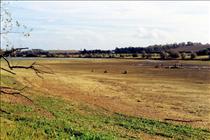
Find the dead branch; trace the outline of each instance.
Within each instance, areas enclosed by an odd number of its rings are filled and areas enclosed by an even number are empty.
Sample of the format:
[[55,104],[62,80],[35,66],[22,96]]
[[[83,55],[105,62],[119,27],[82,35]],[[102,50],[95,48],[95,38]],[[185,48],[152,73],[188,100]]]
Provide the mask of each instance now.
[[15,75],[16,73],[13,72],[4,68],[1,68],[0,66],[0,69],[5,71],[11,74]]
[[10,114],[10,113],[4,110],[0,109],[0,112],[8,114]]
[[[0,7],[2,8],[1,11],[0,15],[2,23],[3,23],[2,28],[1,32],[0,30],[0,35],[4,37],[2,38],[5,39],[6,45],[8,48],[10,44],[11,46],[12,47],[14,46],[11,43],[9,39],[8,38],[8,34],[21,34],[25,36],[23,37],[29,37],[32,30],[33,29],[31,29],[27,31],[28,27],[19,23],[18,21],[14,20],[9,11],[1,5]],[[0,59],[6,62],[6,65],[2,66],[0,66],[0,70],[7,72],[14,75],[17,74],[12,70],[17,69],[30,69],[34,71],[39,77],[41,77],[39,74],[47,73],[47,71],[42,70],[35,66],[36,64],[35,62],[33,63],[29,66],[15,65],[15,66],[11,64],[9,60],[5,57],[11,56],[15,53],[24,49],[29,49],[27,48],[12,48],[10,50],[6,50],[0,49]],[[18,90],[18,89],[7,87],[2,87],[0,84],[0,94],[14,95],[18,95],[23,97],[31,101],[32,101],[31,99],[21,93],[21,91],[25,89],[25,87],[22,87],[24,88]],[[21,27],[26,31],[19,31],[14,28],[17,27]],[[1,112],[5,112],[1,110],[0,110]],[[1,44],[1,40],[0,42]]]
[[[16,49],[12,49],[11,51],[4,52],[4,53],[0,55],[0,58],[4,58],[2,59],[5,60],[6,63],[8,68],[9,68],[9,70],[5,68],[0,67],[0,69],[5,71],[11,74],[15,75],[16,73],[12,71],[15,69],[29,69],[33,70],[38,77],[43,78],[41,75],[42,74],[53,74],[53,71],[49,68],[43,65],[39,64],[38,64],[35,62],[34,62],[30,65],[29,66],[17,65],[11,65],[8,59],[4,56],[5,54],[8,55],[18,50],[24,49],[26,48],[20,48]],[[17,90],[19,89],[15,89],[10,87],[6,87],[0,86],[0,90],[1,94],[14,95],[19,95],[23,97],[32,102],[34,102],[31,99],[26,96],[22,94],[21,95],[21,91],[25,89],[27,87],[22,87],[24,88]],[[42,67],[46,69],[48,70],[43,70],[38,68]]]
[[27,100],[31,100],[29,101],[33,102],[30,98],[20,93],[20,91],[24,89],[25,87],[20,90],[19,90],[9,87],[0,86],[1,91],[0,89],[1,93],[0,91],[1,94],[14,95],[19,95],[27,99]]
[[[35,62],[28,66],[20,65],[11,65],[10,61],[5,57],[9,56],[14,53],[18,51],[20,51],[24,49],[29,49],[27,48],[15,48],[17,49],[12,48],[11,50],[5,50],[7,51],[0,50],[0,58],[2,58],[6,63],[5,67],[0,66],[0,70],[2,70],[11,74],[15,75],[17,74],[13,71],[16,69],[28,69],[33,70],[38,77],[43,78],[41,75],[42,74],[54,74],[52,70],[50,68],[40,64],[38,64]],[[33,102],[30,98],[22,94],[21,91],[25,89],[26,87],[26,86],[20,89],[16,89],[11,87],[0,86],[0,94],[4,94],[14,96],[18,95],[19,96],[23,97],[28,100],[32,102]],[[0,112],[6,113],[9,114],[9,113],[3,110],[0,110]]]
[[6,32],[0,32],[0,35],[7,34],[15,34],[18,33],[16,34],[23,33],[25,32],[14,32],[8,31]]
[[163,120],[167,121],[171,121],[182,122],[189,122],[187,123],[194,122],[199,122],[203,120],[189,120],[175,119],[166,118]]
[[[54,74],[52,70],[49,68],[40,64],[38,64],[35,62],[34,61],[31,65],[27,66],[17,65],[12,66],[8,60],[7,61],[6,57],[2,56],[1,57],[6,61],[7,65],[10,69],[10,70],[6,70],[6,69],[3,68],[3,70],[10,73],[15,74],[14,72],[10,71],[11,70],[16,69],[29,69],[33,70],[38,77],[43,78],[40,74]],[[40,69],[39,69],[35,66],[43,67],[47,69],[48,69],[48,71]]]

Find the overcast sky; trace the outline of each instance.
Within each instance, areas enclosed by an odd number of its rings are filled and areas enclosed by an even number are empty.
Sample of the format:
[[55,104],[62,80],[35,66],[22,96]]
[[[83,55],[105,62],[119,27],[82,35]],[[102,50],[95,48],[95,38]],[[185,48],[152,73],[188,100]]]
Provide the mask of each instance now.
[[139,46],[143,47],[149,45],[191,41],[195,42],[210,43],[210,2],[196,2],[190,1],[186,2],[182,1],[168,2],[166,1],[162,2],[126,1],[88,1],[84,2],[80,1],[65,1],[61,2],[55,1],[56,2],[48,1],[49,2],[33,1],[19,2],[10,2],[9,8],[15,18],[34,29],[31,37],[27,39],[20,37],[15,38],[16,46],[26,46],[31,48],[52,49],[75,49],[79,50],[84,48],[89,49],[113,49],[116,47]]

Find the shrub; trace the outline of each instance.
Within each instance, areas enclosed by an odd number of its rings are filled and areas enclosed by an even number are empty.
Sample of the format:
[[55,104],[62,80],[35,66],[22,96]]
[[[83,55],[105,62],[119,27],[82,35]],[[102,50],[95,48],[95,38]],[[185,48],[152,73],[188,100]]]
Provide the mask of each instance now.
[[138,55],[139,54],[136,53],[132,54],[132,57],[138,57]]

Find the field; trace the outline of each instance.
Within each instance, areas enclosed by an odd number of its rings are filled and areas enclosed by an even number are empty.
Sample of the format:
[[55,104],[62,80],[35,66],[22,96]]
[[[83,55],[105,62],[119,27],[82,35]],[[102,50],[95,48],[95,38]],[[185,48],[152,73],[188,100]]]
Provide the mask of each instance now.
[[[44,66],[44,69],[52,70],[55,74],[44,74],[41,79],[33,71],[27,70],[17,70],[15,76],[1,71],[1,86],[11,86],[18,89],[25,88],[20,92],[31,99],[31,101],[20,95],[7,95],[1,94],[1,139],[101,139],[199,139],[210,139],[210,61],[190,61],[173,60],[169,61],[147,60],[111,59],[37,59],[36,62]],[[27,65],[31,64],[34,60],[11,60],[12,64],[22,64]],[[177,63],[182,64],[183,68],[179,69],[172,69],[166,68]],[[0,65],[5,66],[4,61]],[[162,67],[154,67],[161,64]]]

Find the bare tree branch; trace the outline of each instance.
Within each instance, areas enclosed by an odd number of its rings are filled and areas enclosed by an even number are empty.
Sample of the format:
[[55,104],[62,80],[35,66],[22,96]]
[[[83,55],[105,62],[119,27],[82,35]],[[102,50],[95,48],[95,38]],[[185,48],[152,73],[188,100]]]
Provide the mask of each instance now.
[[4,68],[1,68],[0,66],[0,69],[5,71],[11,74],[15,75],[17,74],[13,72]]
[[[27,69],[33,70],[38,77],[43,78],[41,75],[46,73],[47,74],[53,74],[53,71],[49,68],[43,65],[39,64],[38,64],[35,62],[28,66],[20,65],[12,65],[8,58],[6,57],[11,56],[15,53],[24,49],[29,49],[27,48],[13,48],[14,45],[11,43],[9,38],[8,34],[21,34],[25,37],[29,37],[30,35],[30,33],[33,29],[28,28],[28,27],[23,24],[19,23],[19,21],[14,20],[11,14],[5,6],[3,7],[1,4],[1,11],[0,15],[1,19],[1,28],[0,35],[4,37],[3,38],[5,42],[5,47],[9,47],[11,48],[10,50],[6,50],[0,49],[0,59],[6,62],[6,65],[0,66],[0,70],[2,70],[9,73],[14,75],[17,74],[13,71],[16,69]],[[31,99],[21,93],[21,91],[25,89],[26,87],[21,88],[23,89],[17,89],[9,87],[4,87],[0,85],[0,89],[1,93],[0,94],[15,95],[19,95],[24,97],[31,101],[33,101]],[[2,40],[0,40],[0,43],[2,43]],[[0,110],[1,112],[5,112],[1,110]],[[21,30],[16,30],[19,29]],[[8,85],[11,86],[13,85]]]
[[18,33],[16,34],[23,33],[25,32],[13,32],[7,31],[9,32],[0,32],[0,35],[7,34],[15,34]]
[[[29,101],[33,102],[30,98],[20,93],[20,91],[16,89],[8,87],[1,86],[0,88],[1,88],[0,92],[1,90],[1,94],[14,95],[19,95],[27,99],[27,100],[31,100]],[[22,88],[21,90],[23,90]],[[24,88],[25,88],[25,87],[24,86]],[[9,91],[10,90],[12,91]]]
[[10,113],[4,110],[0,109],[0,112],[8,114],[10,114]]

